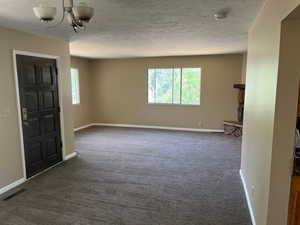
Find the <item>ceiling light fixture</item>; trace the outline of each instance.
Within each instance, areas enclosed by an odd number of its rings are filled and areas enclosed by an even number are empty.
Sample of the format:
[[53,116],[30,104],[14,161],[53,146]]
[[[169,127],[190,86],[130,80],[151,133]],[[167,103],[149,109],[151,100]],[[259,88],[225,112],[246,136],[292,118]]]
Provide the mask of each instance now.
[[[69,0],[69,4],[67,7],[65,4],[65,0],[61,0],[62,2],[62,11],[63,9],[62,17],[58,23],[55,26],[63,23],[64,19],[67,17],[68,22],[76,33],[80,30],[84,30],[86,26],[86,23],[89,23],[92,18],[94,14],[94,9],[88,5],[85,1],[79,1],[78,5],[74,6],[74,0]],[[39,6],[33,8],[33,13],[34,11],[35,16],[43,22],[50,22],[54,20],[57,13],[57,11],[56,7],[49,5],[49,1],[51,1],[52,0],[48,0],[48,2],[44,0],[40,2]]]

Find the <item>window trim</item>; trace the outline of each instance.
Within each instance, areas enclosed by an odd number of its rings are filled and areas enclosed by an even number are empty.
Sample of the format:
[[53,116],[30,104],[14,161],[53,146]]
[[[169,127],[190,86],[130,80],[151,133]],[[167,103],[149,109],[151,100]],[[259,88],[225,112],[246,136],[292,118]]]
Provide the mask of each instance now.
[[[202,81],[202,74],[203,70],[202,67],[198,66],[175,66],[173,67],[147,67],[146,70],[146,89],[145,87],[146,95],[146,105],[161,106],[173,106],[191,107],[197,107],[201,106],[201,99]],[[172,69],[174,74],[174,70],[175,68],[180,69],[180,75],[181,73],[180,80],[180,86],[181,84],[180,93],[180,103],[182,100],[182,69],[187,68],[199,68],[200,70],[200,100],[199,104],[187,104],[169,103],[150,103],[149,100],[149,93],[148,89],[149,81],[149,69]],[[172,99],[173,97],[173,87],[172,89]],[[174,75],[173,77],[174,80]]]
[[[71,78],[71,82],[72,98],[72,105],[80,105],[81,101],[80,96],[80,83],[79,68],[73,67],[71,67],[70,72]],[[77,103],[73,103],[73,97],[72,82],[72,69],[75,70],[77,70],[78,86],[77,91],[78,89],[77,98],[78,96],[78,101]]]

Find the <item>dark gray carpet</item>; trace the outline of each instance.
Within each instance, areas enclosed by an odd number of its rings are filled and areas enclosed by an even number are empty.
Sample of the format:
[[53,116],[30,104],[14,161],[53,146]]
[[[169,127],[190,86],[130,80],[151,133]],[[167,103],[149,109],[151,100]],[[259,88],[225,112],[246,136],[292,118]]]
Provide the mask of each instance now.
[[250,219],[238,171],[240,166],[240,139],[220,134],[180,132],[138,129],[93,127],[77,133],[76,142],[76,148],[81,156],[60,165],[23,185],[26,191],[7,201],[0,201],[0,225],[6,225],[251,225]]

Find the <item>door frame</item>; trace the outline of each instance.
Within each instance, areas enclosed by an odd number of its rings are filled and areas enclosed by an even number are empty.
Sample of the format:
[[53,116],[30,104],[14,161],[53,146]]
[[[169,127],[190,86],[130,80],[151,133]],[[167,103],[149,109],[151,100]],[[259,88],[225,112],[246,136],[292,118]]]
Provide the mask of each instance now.
[[[63,143],[62,150],[62,157],[63,161],[62,162],[66,160],[65,138],[64,127],[64,117],[63,108],[64,110],[62,103],[63,102],[62,95],[62,74],[60,66],[60,57],[56,56],[38,53],[27,51],[23,51],[14,49],[13,52],[13,61],[14,75],[16,95],[17,111],[18,117],[19,133],[20,137],[21,151],[23,173],[23,177],[26,181],[27,180],[31,179],[48,170],[56,166],[57,164],[49,168],[48,168],[41,172],[27,179],[26,166],[25,152],[24,141],[22,121],[22,117],[20,100],[19,89],[19,85],[17,65],[17,55],[20,55],[36,57],[50,59],[55,59],[56,61],[57,72],[58,78],[57,83],[58,81],[58,92],[59,106],[61,110],[60,113],[60,123],[61,135],[61,139]],[[61,162],[57,163],[60,164]]]

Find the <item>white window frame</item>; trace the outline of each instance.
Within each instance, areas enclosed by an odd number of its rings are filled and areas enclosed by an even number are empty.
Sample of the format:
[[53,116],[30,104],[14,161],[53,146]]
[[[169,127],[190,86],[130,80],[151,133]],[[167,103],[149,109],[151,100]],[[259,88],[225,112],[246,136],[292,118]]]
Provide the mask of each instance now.
[[[70,71],[71,75],[71,81],[72,97],[72,104],[75,105],[79,105],[80,103],[80,85],[79,70],[78,68],[74,68],[72,67]],[[72,71],[76,71],[75,76],[75,85],[77,86],[73,87],[73,79],[74,73],[73,75]],[[73,90],[74,92],[73,88],[77,89],[75,91],[76,96],[75,98],[75,102],[73,101],[74,99],[73,94]]]
[[[165,68],[159,67],[150,67],[146,69],[146,104],[151,105],[160,105],[177,106],[190,106],[197,107],[201,105],[201,93],[202,87],[201,89],[202,83],[202,68],[200,67],[195,67],[191,66],[193,67],[163,67]],[[173,73],[174,73],[174,69],[180,69],[181,76],[180,77],[181,81],[180,79],[180,101],[182,101],[182,69],[186,69],[184,68],[189,68],[194,69],[192,68],[199,69],[200,69],[200,83],[199,104],[190,104],[172,103],[157,103],[149,102],[149,80],[149,70],[154,69],[173,69]],[[174,97],[172,92],[172,98]]]

